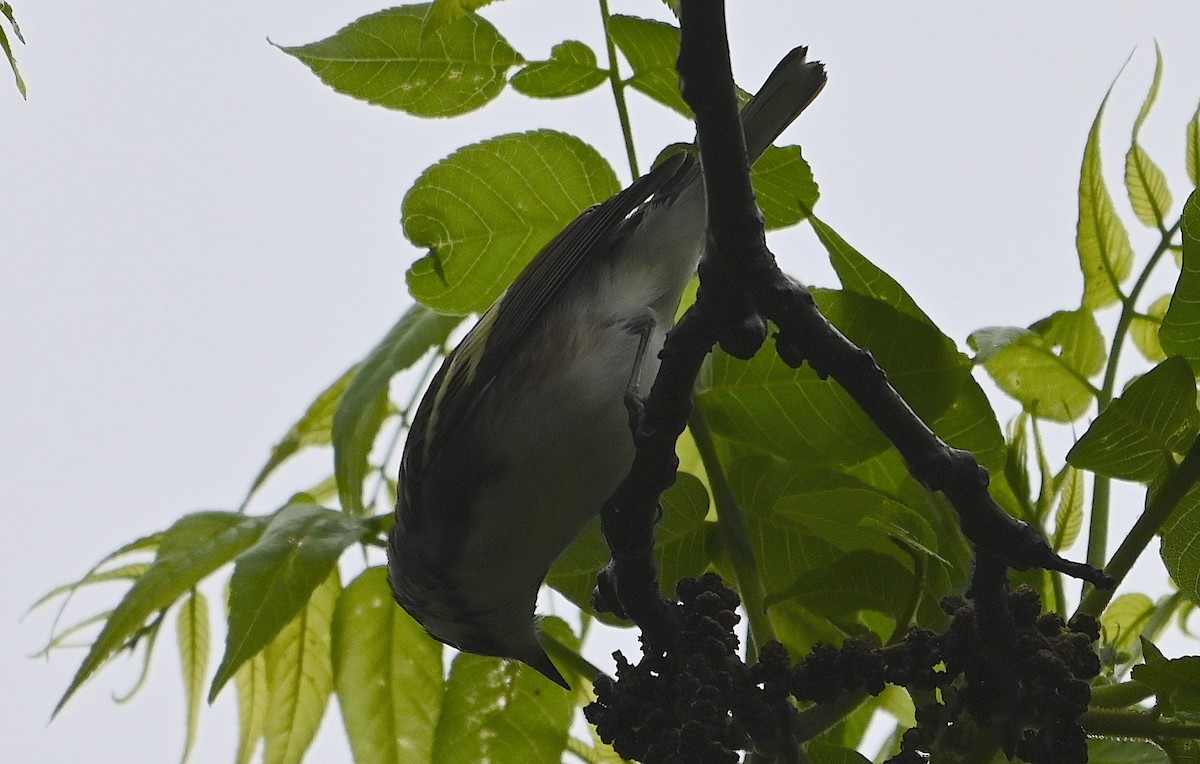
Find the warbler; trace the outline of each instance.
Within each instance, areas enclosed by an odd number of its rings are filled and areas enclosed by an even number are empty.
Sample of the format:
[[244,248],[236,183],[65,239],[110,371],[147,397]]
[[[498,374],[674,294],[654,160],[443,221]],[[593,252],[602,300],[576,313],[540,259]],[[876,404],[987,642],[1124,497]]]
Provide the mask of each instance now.
[[[634,450],[625,399],[651,386],[659,365],[658,355],[704,246],[706,225],[704,185],[696,162],[685,152],[665,162],[605,202],[584,211],[545,247],[444,361],[418,407],[402,454],[395,519],[388,546],[390,584],[396,601],[435,638],[462,651],[522,661],[566,689],[570,687],[540,644],[535,609],[538,591],[552,563],[592,519],[630,469]],[[806,48],[796,48],[783,59],[742,113],[748,152],[755,160],[816,96],[826,80],[822,64],[805,61]]]

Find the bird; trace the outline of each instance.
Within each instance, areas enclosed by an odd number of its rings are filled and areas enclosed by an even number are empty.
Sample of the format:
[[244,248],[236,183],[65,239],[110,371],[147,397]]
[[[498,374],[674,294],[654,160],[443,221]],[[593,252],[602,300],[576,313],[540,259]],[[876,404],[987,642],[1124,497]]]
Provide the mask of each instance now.
[[[705,192],[698,164],[688,151],[667,159],[609,199],[582,212],[541,250],[444,360],[416,409],[401,457],[394,524],[388,536],[388,577],[395,600],[434,638],[461,651],[523,662],[566,690],[571,687],[543,649],[535,610],[538,591],[552,563],[597,513],[629,471],[635,453],[626,401],[651,385],[659,365],[658,355],[705,245]],[[811,102],[825,83],[824,66],[806,59],[807,48],[796,48],[784,57],[741,113],[748,152],[752,163]]]

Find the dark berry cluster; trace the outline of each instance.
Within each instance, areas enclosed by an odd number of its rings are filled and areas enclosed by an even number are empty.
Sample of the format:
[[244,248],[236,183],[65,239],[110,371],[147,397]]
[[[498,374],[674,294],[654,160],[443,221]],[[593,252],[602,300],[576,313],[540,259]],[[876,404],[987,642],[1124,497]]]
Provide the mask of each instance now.
[[977,744],[985,728],[1011,758],[1015,754],[1031,764],[1086,764],[1086,739],[1078,721],[1090,699],[1088,680],[1099,673],[1100,665],[1091,645],[1100,637],[1095,619],[1079,618],[1068,625],[1056,614],[1041,614],[1040,598],[1027,586],[1010,591],[1001,579],[990,592],[973,591],[976,602],[950,596],[941,603],[951,622],[942,634],[913,627],[902,641],[882,648],[872,636],[849,637],[840,648],[821,644],[794,667],[779,642],[762,646],[757,664],[747,667],[737,655],[738,598],[714,573],[678,584],[680,629],[674,644],[653,651],[643,644],[643,661],[633,666],[617,653],[617,680],[599,679],[595,686],[598,700],[584,710],[600,736],[625,758],[649,763],[734,764],[740,750],[754,749],[766,753],[794,749],[793,730],[797,712],[790,699],[827,704],[845,693],[879,694],[887,684],[903,686],[929,701],[917,708],[917,726],[907,732],[890,764],[929,762],[931,756],[961,755]]
[[644,649],[643,660],[635,666],[616,653],[617,681],[601,678],[595,685],[598,700],[585,709],[586,718],[595,725],[599,735],[623,757],[648,763],[691,764],[733,764],[750,744],[767,745],[789,729],[793,713],[782,678],[788,667],[787,654],[773,654],[751,668],[737,656],[739,641],[733,630],[740,618],[735,612],[740,600],[714,573],[695,579],[684,579],[677,586],[681,627],[674,646],[661,652]]
[[1077,721],[1091,700],[1088,680],[1098,675],[1101,665],[1091,646],[1100,635],[1095,619],[1079,616],[1068,625],[1057,614],[1041,614],[1041,601],[1033,590],[1023,586],[1007,593],[1006,610],[999,618],[996,613],[983,613],[975,604],[958,598],[945,598],[942,608],[953,620],[940,639],[946,679],[962,677],[961,690],[944,689],[940,703],[930,703],[918,710],[918,725],[905,734],[901,754],[890,760],[893,764],[907,764],[927,760],[928,751],[969,750],[973,730],[984,726],[1000,734],[1000,744],[1009,756],[1017,755],[1031,764],[1084,764],[1087,760],[1085,732]]

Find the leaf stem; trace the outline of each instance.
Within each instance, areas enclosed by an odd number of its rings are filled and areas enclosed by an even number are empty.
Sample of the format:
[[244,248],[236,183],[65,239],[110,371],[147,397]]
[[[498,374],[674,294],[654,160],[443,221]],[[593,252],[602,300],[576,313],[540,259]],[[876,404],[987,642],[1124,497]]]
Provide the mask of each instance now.
[[1153,712],[1134,712],[1123,710],[1092,709],[1084,713],[1079,720],[1087,732],[1094,735],[1147,739],[1158,738],[1181,738],[1200,739],[1200,725],[1192,723],[1165,719]]
[[[1128,295],[1123,297],[1120,317],[1114,333],[1102,387],[1097,397],[1097,411],[1103,411],[1112,400],[1120,354],[1133,319],[1136,313],[1135,306],[1154,268],[1170,248],[1173,236],[1179,230],[1182,220],[1182,215],[1169,230],[1164,231],[1158,245],[1146,264]],[[1089,523],[1088,544],[1086,562],[1094,567],[1103,567],[1107,556],[1107,538],[1109,527],[1109,513],[1111,498],[1111,482],[1109,478],[1097,474],[1094,479],[1092,507]],[[1090,597],[1094,591],[1090,585],[1084,584],[1084,598]]]
[[743,511],[733,492],[716,449],[712,434],[698,405],[693,405],[689,425],[712,489],[717,515],[717,528],[722,548],[732,562],[737,587],[746,610],[752,639],[747,646],[747,662],[753,662],[758,647],[775,638],[773,628],[765,604],[765,588],[758,569],[754,548],[749,536]]
[[633,142],[632,130],[625,98],[625,83],[621,80],[615,45],[609,30],[611,16],[608,7],[608,0],[599,0],[599,4],[609,63],[608,74],[623,135],[627,157],[632,178],[636,178],[640,176],[636,154]]

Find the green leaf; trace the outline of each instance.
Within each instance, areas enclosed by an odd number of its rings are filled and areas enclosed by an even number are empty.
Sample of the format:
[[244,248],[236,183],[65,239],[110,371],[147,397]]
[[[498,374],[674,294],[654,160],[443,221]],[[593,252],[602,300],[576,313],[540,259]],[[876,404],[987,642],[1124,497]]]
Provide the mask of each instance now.
[[1128,652],[1134,648],[1142,632],[1155,612],[1155,604],[1147,595],[1140,593],[1129,593],[1120,596],[1111,602],[1102,614],[1100,620],[1104,642],[1121,652]]
[[[1200,557],[1196,553],[1200,539],[1200,484],[1194,484],[1182,498],[1160,530],[1162,537],[1160,553],[1165,567],[1178,588],[1193,603],[1200,603]],[[1147,494],[1147,505],[1153,494],[1153,490]]]
[[1156,45],[1156,66],[1151,86],[1145,98],[1133,128],[1131,146],[1126,156],[1125,181],[1132,208],[1140,221],[1150,227],[1165,230],[1165,221],[1172,201],[1164,173],[1150,158],[1138,141],[1139,133],[1156,99],[1161,82],[1163,70],[1163,60],[1160,48]]
[[770,597],[774,602],[784,598],[793,599],[812,613],[836,622],[849,620],[861,610],[873,610],[896,618],[911,601],[913,573],[895,559],[876,552],[863,550],[849,552],[837,558],[831,565],[805,572],[786,590]]
[[1084,474],[1068,464],[1065,472],[1055,518],[1054,528],[1051,540],[1052,547],[1057,553],[1070,547],[1077,539],[1083,523],[1085,493]]
[[[27,98],[27,92],[26,85],[20,73],[10,42],[4,29],[0,25],[0,46],[3,50],[9,63],[15,79],[16,85],[23,98]],[[11,4],[4,2],[0,4],[0,11],[10,24],[16,39],[22,43],[25,42],[15,17]]]
[[1133,382],[1123,394],[1104,409],[1066,456],[1069,463],[1076,467],[1111,477],[1145,483],[1154,479],[1175,463],[1173,453],[1180,453],[1194,439],[1200,424],[1200,416],[1196,404],[1196,383],[1190,367],[1182,358],[1170,358]]
[[1132,267],[1133,254],[1126,229],[1116,213],[1111,197],[1103,179],[1100,140],[1100,128],[1104,109],[1111,91],[1111,86],[1103,100],[1089,133],[1084,152],[1079,189],[1079,213],[1076,244],[1084,279],[1083,308],[1095,310],[1120,300],[1119,284],[1129,275]]
[[1146,359],[1156,363],[1163,360],[1167,357],[1159,338],[1159,334],[1163,319],[1166,314],[1171,302],[1171,295],[1167,294],[1160,297],[1150,305],[1146,312],[1148,317],[1136,316],[1132,319],[1129,330],[1130,335],[1135,345]]
[[428,10],[425,16],[423,34],[428,34],[441,28],[454,21],[464,17],[479,8],[489,4],[495,0],[434,0],[428,6]]
[[[698,396],[699,404],[717,434],[793,461],[849,465],[859,463],[884,451],[890,444],[858,406],[834,381],[822,379],[807,366],[794,370],[781,361],[772,347],[765,347],[747,363],[717,352],[713,357],[711,382]],[[870,351],[893,384],[926,422],[941,416],[954,402],[969,371],[969,363],[948,339],[930,324],[900,313],[885,303],[851,292],[812,290],[820,309],[848,338]]]
[[1194,191],[1184,205],[1181,223],[1183,258],[1181,272],[1159,334],[1163,350],[1169,355],[1179,355],[1185,357],[1195,369],[1200,369],[1200,191]]
[[1081,309],[1073,311],[1059,311],[1031,326],[1032,330],[1043,337],[1060,355],[1065,366],[1088,378],[1093,377],[1103,370],[1107,354],[1105,341],[1093,313],[1086,310]]
[[[680,472],[671,488],[662,495],[663,516],[656,528],[655,555],[660,571],[660,585],[665,596],[674,596],[675,584],[681,578],[701,575],[711,561],[706,544],[707,528],[705,521],[710,502],[707,490],[698,478],[691,474]],[[556,560],[546,579],[547,583],[585,611],[596,616],[605,623],[627,625],[609,614],[596,614],[591,605],[591,593],[595,585],[597,572],[607,564],[610,555],[597,518],[591,521],[581,534]]]
[[876,491],[851,488],[841,488],[836,490],[808,492],[784,496],[772,507],[775,513],[797,524],[807,532],[831,545],[843,554],[866,549],[897,560],[907,568],[912,567],[912,558],[892,541],[893,537],[908,536],[923,546],[936,552],[938,540],[928,522],[918,514],[900,503]]
[[514,89],[527,96],[537,98],[558,98],[576,95],[597,87],[608,78],[608,73],[598,67],[595,53],[583,41],[567,40],[553,47],[549,60],[529,63],[512,78],[511,83]]
[[361,17],[324,40],[298,46],[277,46],[284,52],[298,59],[334,90],[364,101],[424,117],[447,117],[478,109],[501,93],[509,68],[522,62],[522,58],[489,22],[474,14],[466,14],[422,35],[422,27],[429,4],[418,4],[392,8]]
[[975,351],[974,362],[978,364],[985,364],[1011,345],[1021,339],[1034,334],[1028,329],[1020,327],[997,326],[981,328],[971,333],[968,338],[968,344]]
[[186,703],[186,734],[182,760],[186,762],[196,738],[210,649],[210,631],[207,598],[194,588],[182,605],[177,616],[177,633]]
[[489,762],[493,764],[557,764],[561,761],[574,708],[572,695],[551,683],[533,669],[518,662],[461,653],[453,661],[436,730],[432,760],[438,762]]
[[500,136],[463,148],[426,170],[406,195],[402,208],[404,232],[414,245],[430,249],[430,254],[414,263],[407,273],[408,287],[415,298],[438,312],[461,314],[480,312],[489,307],[544,245],[584,209],[617,193],[621,189],[613,170],[599,153],[576,137],[548,130]]
[[443,690],[442,647],[392,600],[384,565],[369,568],[344,589],[333,613],[332,642],[333,666],[338,703],[356,763],[422,762],[431,760],[434,734],[441,706]]
[[1188,176],[1193,186],[1200,186],[1200,107],[1198,107],[1192,118],[1188,123],[1186,130],[1186,161]]
[[416,363],[428,350],[445,342],[450,332],[462,321],[462,317],[441,315],[418,304],[409,308],[394,326],[358,366],[358,372],[348,384],[333,414],[330,430],[334,453],[334,464],[340,502],[343,510],[353,516],[361,516],[366,513],[362,502],[363,480],[368,470],[368,457],[387,411],[389,385],[393,376]]
[[1131,675],[1134,680],[1142,682],[1154,690],[1159,705],[1167,716],[1178,715],[1195,718],[1200,709],[1200,656],[1189,656],[1173,659],[1166,659],[1154,644],[1144,637],[1141,641],[1145,664],[1134,667]]
[[679,29],[673,25],[659,21],[624,15],[615,15],[610,18],[608,29],[610,37],[629,63],[634,75],[627,81],[630,86],[658,102],[691,119],[691,111],[680,93],[680,85],[675,63],[679,48]]
[[360,521],[350,519],[343,513],[312,505],[290,505],[277,512],[256,544],[237,559],[230,582],[229,622],[224,656],[213,680],[209,695],[209,703],[243,663],[259,652],[302,611],[318,586],[327,579],[345,548],[364,537],[368,528]]
[[813,764],[870,764],[870,760],[853,750],[817,740],[808,744],[806,751],[808,760]]
[[941,416],[928,423],[933,431],[951,446],[971,452],[980,463],[992,473],[1000,472],[1004,466],[1006,455],[1005,441],[994,412],[986,394],[973,377],[967,376],[954,403]]
[[55,597],[72,592],[84,586],[107,582],[136,580],[149,569],[151,563],[133,563],[106,570],[97,570],[90,572],[75,582],[58,586],[43,596],[29,608],[29,612],[39,607]]
[[686,473],[678,473],[676,483],[662,496],[663,516],[656,528],[655,555],[660,573],[660,581],[663,591],[669,596],[673,595],[676,583],[683,578],[701,576],[711,561],[706,544],[708,525],[704,522],[710,507],[709,492],[696,476]]
[[325,579],[311,594],[303,608],[280,630],[263,651],[268,692],[267,714],[264,723],[264,764],[299,764],[317,732],[333,689],[333,675],[331,657],[331,624],[335,603],[341,590],[337,569],[333,568]]
[[350,368],[317,396],[297,422],[292,425],[284,436],[272,449],[271,455],[254,480],[246,498],[245,504],[271,473],[291,456],[307,446],[331,444],[333,418],[345,391],[357,373],[359,365]]
[[[141,628],[152,614],[166,609],[203,579],[238,555],[257,540],[266,525],[266,518],[248,517],[237,513],[205,512],[185,516],[163,533],[158,558],[127,592],[97,637],[55,709],[56,715],[79,687]],[[195,542],[181,547],[174,542],[175,535],[184,535]],[[198,525],[209,528],[212,533],[201,539],[193,532]]]
[[1072,421],[1084,415],[1094,399],[1095,389],[1088,380],[1104,366],[1105,354],[1102,335],[1091,311],[1082,309],[1074,311],[1060,311],[1032,326],[1033,331],[1024,333],[1010,329],[978,330],[967,339],[991,377],[1002,390],[1021,403],[1026,411],[1041,418],[1057,421]]
[[262,738],[268,704],[268,694],[265,656],[260,653],[242,664],[234,676],[234,681],[237,692],[237,700],[239,720],[238,743],[235,759],[236,764],[250,764],[259,742]]
[[933,323],[900,284],[884,271],[876,266],[844,240],[841,236],[824,222],[810,214],[809,221],[818,239],[828,252],[831,264],[843,286],[846,290],[871,297],[892,307],[899,312],[932,325]]
[[1163,738],[1159,743],[1168,756],[1170,764],[1200,764],[1200,741],[1184,738]]
[[1172,203],[1172,197],[1163,172],[1140,145],[1134,144],[1126,155],[1125,180],[1133,210],[1140,221],[1150,227],[1165,230],[1165,220]]
[[1162,749],[1150,742],[1126,740],[1115,740],[1099,738],[1088,738],[1087,743],[1088,764],[1170,764],[1170,759]]
[[766,230],[775,230],[796,224],[807,217],[819,198],[819,189],[809,165],[803,158],[800,147],[795,145],[782,147],[770,146],[754,165],[751,179],[758,204],[763,214]]

